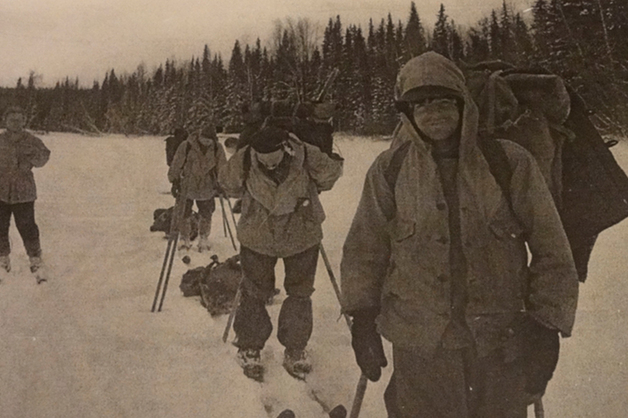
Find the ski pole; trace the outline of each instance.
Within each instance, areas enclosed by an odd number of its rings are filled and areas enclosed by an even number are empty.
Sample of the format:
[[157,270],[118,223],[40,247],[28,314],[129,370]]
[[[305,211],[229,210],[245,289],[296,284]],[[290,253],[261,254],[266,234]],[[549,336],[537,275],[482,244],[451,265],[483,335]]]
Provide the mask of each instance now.
[[152,305],[151,312],[155,312],[157,301],[159,297],[161,290],[162,283],[164,278],[164,275],[169,258],[172,245],[174,239],[169,235],[168,241],[167,248],[165,253],[163,262],[154,298]]
[[235,243],[234,237],[227,219],[226,212],[224,205],[223,199],[221,195],[219,195],[223,218],[223,225],[225,225],[235,251],[239,251]]
[[543,405],[542,398],[540,398],[534,402],[534,410],[535,418],[544,418],[544,407]]
[[[368,380],[364,373],[361,373],[354,398],[354,400],[350,414],[350,418],[358,418],[365,393],[367,388]],[[338,300],[341,304],[341,296],[340,289],[338,285],[330,263],[323,245],[321,241],[319,246],[321,254]],[[351,320],[347,314],[343,313],[346,323],[351,331]]]
[[230,200],[226,195],[225,198],[227,201],[228,205],[231,215],[233,221],[234,227],[237,226],[237,222],[235,218],[234,211],[233,213],[233,208]]
[[226,327],[222,337],[223,343],[226,343],[231,328],[233,323],[236,311],[240,302],[241,296],[241,291],[243,276],[242,276],[237,292],[234,299],[234,303],[231,311],[229,315]]
[[162,267],[154,300],[152,305],[151,312],[155,312],[156,303],[159,298],[159,294],[161,290],[160,302],[157,311],[161,312],[167,289],[172,267],[174,256],[177,250],[177,245],[180,232],[180,225],[185,214],[185,209],[187,202],[185,197],[187,194],[187,183],[181,179],[182,188],[175,199],[175,203],[172,212],[168,238],[168,243]]
[[363,401],[367,386],[368,381],[366,376],[362,373],[359,380],[356,391],[353,404],[350,413],[350,418],[358,418],[360,413],[361,407]]
[[165,277],[163,289],[160,302],[158,309],[158,312],[161,312],[165,297],[170,277],[173,263],[174,256],[176,252],[176,246],[178,242],[179,234],[177,231],[174,240],[174,245],[170,255],[169,263],[167,273]]
[[[227,232],[226,219],[224,215],[225,215],[224,211],[224,207],[223,209],[223,219],[222,217],[223,230],[224,236],[227,237]],[[221,203],[222,205],[222,201],[221,199]]]
[[[334,274],[330,263],[325,250],[323,246],[322,241],[319,245],[321,255],[325,264],[328,274],[332,283],[333,288],[339,303],[341,303],[341,296],[340,289]],[[351,321],[347,314],[342,313],[348,326],[351,330]]]

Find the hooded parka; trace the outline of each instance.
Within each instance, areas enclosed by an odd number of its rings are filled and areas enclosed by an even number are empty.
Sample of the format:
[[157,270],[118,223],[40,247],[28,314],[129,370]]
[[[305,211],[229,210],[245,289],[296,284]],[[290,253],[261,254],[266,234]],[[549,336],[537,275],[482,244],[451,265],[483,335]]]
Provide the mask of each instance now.
[[[551,196],[534,158],[519,145],[500,140],[512,168],[510,205],[491,173],[487,162],[477,145],[478,113],[466,87],[463,75],[453,63],[436,53],[426,53],[409,61],[400,71],[395,94],[398,99],[407,91],[424,86],[441,86],[458,92],[463,99],[457,178],[461,239],[466,266],[466,284],[468,295],[465,318],[480,357],[499,347],[520,347],[516,323],[524,312],[549,328],[560,330],[563,336],[569,336],[574,322],[578,290],[577,277],[568,243]],[[434,354],[451,319],[451,295],[450,236],[447,204],[430,144],[420,137],[406,116],[402,114],[402,125],[397,134],[402,137],[398,144],[411,141],[407,155],[402,163],[393,190],[384,175],[397,148],[387,150],[378,157],[368,171],[359,205],[344,246],[341,267],[343,310],[349,313],[368,308],[379,308],[378,327],[381,334],[396,346],[412,348],[428,358]],[[527,245],[532,256],[528,261]]]
[[168,177],[171,183],[180,179],[185,183],[187,192],[185,197],[189,200],[207,200],[212,199],[218,194],[217,186],[218,172],[226,163],[226,156],[223,146],[216,140],[212,141],[209,146],[203,147],[196,136],[191,136],[178,147],[168,173]]
[[[322,230],[321,225],[326,217],[318,196],[319,192],[330,190],[342,174],[343,162],[342,158],[333,158],[322,152],[316,147],[301,141],[291,135],[289,142],[293,155],[285,155],[291,160],[287,178],[278,185],[263,172],[256,157],[257,152],[249,146],[240,149],[229,160],[224,171],[220,175],[220,184],[228,195],[235,197],[242,197],[242,212],[237,227],[237,235],[241,245],[261,254],[276,257],[288,257],[302,252],[320,243],[322,239]],[[245,169],[245,158],[250,158],[250,165]]]
[[50,152],[40,139],[25,131],[13,132],[7,130],[0,135],[0,201],[10,204],[22,203],[35,201],[37,197],[35,181],[32,171],[32,167],[41,167],[46,164],[50,156]]

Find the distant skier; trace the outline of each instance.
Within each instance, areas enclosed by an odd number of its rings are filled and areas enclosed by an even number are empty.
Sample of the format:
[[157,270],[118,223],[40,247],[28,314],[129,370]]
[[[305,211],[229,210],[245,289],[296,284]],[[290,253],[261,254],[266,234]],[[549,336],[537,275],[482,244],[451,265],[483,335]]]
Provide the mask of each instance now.
[[[51,153],[40,139],[25,131],[26,115],[23,109],[19,107],[9,107],[4,114],[4,118],[6,129],[0,136],[0,267],[8,272],[11,268],[9,255],[11,251],[9,240],[10,219],[12,214],[29,258],[31,272],[36,273],[42,268],[42,253],[38,226],[35,221],[34,204],[37,197],[35,181],[32,171],[32,167],[43,167],[47,162]],[[44,276],[38,276],[38,281],[42,280]]]
[[449,60],[433,51],[411,59],[400,71],[394,91],[402,122],[399,145],[379,155],[366,176],[362,197],[344,245],[341,267],[343,310],[353,318],[352,343],[358,365],[369,379],[376,382],[387,363],[380,334],[392,342],[394,370],[384,397],[389,417],[402,418],[426,417],[441,418],[526,418],[527,404],[543,395],[559,357],[559,333],[569,337],[573,328],[579,285],[569,245],[550,192],[533,156],[517,144],[499,140],[494,143],[502,148],[513,175],[503,189],[494,175],[489,159],[478,146],[478,111],[468,91],[461,71]]
[[168,167],[170,167],[174,158],[176,152],[180,144],[187,139],[188,133],[185,129],[181,127],[174,128],[173,134],[165,139],[166,147],[166,160]]
[[210,249],[209,238],[212,216],[215,209],[215,198],[220,192],[218,184],[218,173],[227,161],[224,149],[218,141],[215,129],[212,125],[194,132],[179,146],[174,157],[168,173],[168,178],[173,184],[173,194],[185,193],[186,204],[183,222],[180,229],[182,243],[179,249],[188,250],[192,247],[190,239],[192,208],[195,201],[200,216],[199,225],[199,234],[198,251],[202,252]]
[[331,189],[342,173],[343,161],[338,155],[328,156],[317,148],[301,141],[286,131],[275,127],[267,127],[252,135],[249,143],[232,156],[220,177],[220,184],[228,195],[242,198],[242,211],[237,228],[238,238],[241,244],[240,257],[244,278],[241,301],[235,317],[234,327],[239,360],[247,376],[260,380],[265,370],[260,362],[260,352],[271,333],[272,325],[264,304],[275,290],[275,263],[282,257],[285,268],[284,286],[287,294],[280,311],[278,322],[278,340],[285,348],[283,365],[291,375],[302,378],[312,368],[304,350],[311,335],[313,324],[311,299],[322,233],[321,225],[325,216],[318,194]]

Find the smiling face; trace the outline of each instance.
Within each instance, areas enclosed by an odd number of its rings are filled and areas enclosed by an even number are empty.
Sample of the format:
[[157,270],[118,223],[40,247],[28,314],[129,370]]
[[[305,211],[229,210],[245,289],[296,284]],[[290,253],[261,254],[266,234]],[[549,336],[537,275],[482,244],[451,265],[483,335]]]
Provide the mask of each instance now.
[[420,130],[436,143],[443,142],[448,142],[453,136],[457,129],[460,122],[460,112],[455,98],[445,97],[437,97],[433,98],[427,98],[419,102],[414,104],[413,115],[416,123]]

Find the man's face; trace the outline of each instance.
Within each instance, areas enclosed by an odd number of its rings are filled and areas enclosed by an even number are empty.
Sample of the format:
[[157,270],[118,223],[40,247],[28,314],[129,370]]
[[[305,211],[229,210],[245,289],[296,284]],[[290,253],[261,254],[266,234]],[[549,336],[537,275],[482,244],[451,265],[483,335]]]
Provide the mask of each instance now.
[[11,113],[6,116],[5,123],[8,130],[14,132],[18,132],[22,131],[25,125],[25,116],[21,113]]
[[452,137],[458,127],[460,120],[460,115],[456,100],[455,98],[447,97],[426,98],[419,103],[415,103],[413,113],[415,121],[420,130],[424,133],[431,139],[435,141],[444,141]]
[[272,170],[276,169],[283,159],[284,155],[284,149],[280,149],[269,153],[263,153],[265,154],[259,153],[257,155],[257,160],[267,168],[267,169]]

